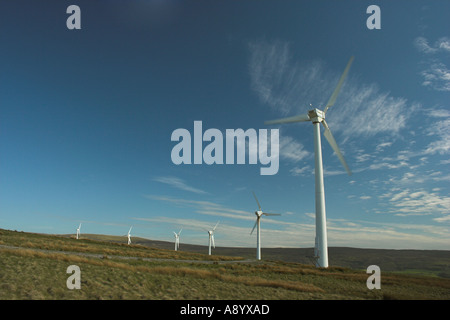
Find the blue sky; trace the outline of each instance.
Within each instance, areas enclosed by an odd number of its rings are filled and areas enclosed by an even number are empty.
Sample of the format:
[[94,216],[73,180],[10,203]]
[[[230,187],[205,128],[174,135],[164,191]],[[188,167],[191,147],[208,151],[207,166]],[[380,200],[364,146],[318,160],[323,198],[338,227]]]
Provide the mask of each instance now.
[[[327,112],[327,122],[353,173],[348,176],[324,138],[322,143],[329,245],[372,248],[450,249],[450,157],[450,29],[448,1],[260,1],[94,1],[10,1],[0,0],[0,64],[0,228],[57,234],[74,233],[79,223],[83,223],[81,232],[124,235],[133,224],[133,235],[159,240],[174,241],[173,232],[183,228],[179,243],[208,244],[206,229],[211,228],[220,220],[215,236],[217,246],[256,246],[255,234],[250,236],[257,207],[251,192],[256,193],[264,211],[282,213],[282,216],[262,218],[262,246],[313,247],[315,231],[314,212],[314,159],[311,123],[302,123],[268,127],[264,121],[308,112],[310,105],[320,108],[327,102],[350,56],[355,59],[335,105]],[[275,175],[260,175],[260,165],[174,165],[171,160],[172,132],[179,128],[193,130],[195,120],[202,121],[203,129],[279,129],[279,172]],[[81,30],[70,30],[66,28],[67,6],[77,4],[81,10]],[[375,3],[381,8],[381,30],[368,30],[366,7]]]

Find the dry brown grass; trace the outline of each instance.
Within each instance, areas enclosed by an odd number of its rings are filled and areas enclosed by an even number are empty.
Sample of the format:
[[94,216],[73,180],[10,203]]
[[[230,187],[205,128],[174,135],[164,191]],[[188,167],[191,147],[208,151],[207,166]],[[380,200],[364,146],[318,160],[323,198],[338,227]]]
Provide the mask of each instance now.
[[[382,273],[382,290],[368,290],[366,286],[367,274],[361,271],[338,267],[321,269],[308,265],[270,261],[263,261],[251,263],[236,262],[224,264],[220,263],[176,262],[172,259],[185,257],[182,252],[172,255],[165,250],[86,241],[84,242],[72,239],[55,239],[54,244],[43,244],[47,238],[33,235],[29,236],[0,230],[0,240],[5,245],[15,245],[20,244],[20,248],[0,247],[0,299],[224,299],[406,299],[450,299],[450,280],[441,278],[410,276],[388,273]],[[68,290],[64,284],[68,276],[65,272],[67,265],[78,264],[82,270],[82,289],[77,292]],[[144,258],[158,256],[168,260],[149,260]],[[127,256],[133,259],[119,259],[114,256]],[[207,260],[208,256],[197,254]],[[66,254],[60,251],[67,249]]]
[[208,270],[185,267],[161,266],[152,267],[146,266],[139,266],[113,261],[106,259],[97,259],[68,254],[58,253],[49,253],[41,251],[37,251],[32,249],[0,249],[5,253],[11,254],[24,257],[32,257],[49,259],[66,262],[73,264],[87,264],[104,267],[113,268],[117,268],[131,272],[141,272],[171,276],[194,277],[204,279],[215,279],[231,283],[243,284],[249,286],[280,288],[305,292],[323,292],[323,290],[311,284],[307,284],[296,281],[297,282],[278,280],[269,280],[256,277],[230,275],[214,270]]

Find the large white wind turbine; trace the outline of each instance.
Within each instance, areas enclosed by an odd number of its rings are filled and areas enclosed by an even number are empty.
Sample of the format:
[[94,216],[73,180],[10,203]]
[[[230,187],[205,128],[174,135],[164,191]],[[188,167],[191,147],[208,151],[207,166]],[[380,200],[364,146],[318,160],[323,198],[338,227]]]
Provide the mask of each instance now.
[[78,228],[76,230],[76,239],[79,239],[81,226],[81,223],[80,223]]
[[177,232],[179,233],[173,232],[175,237],[175,251],[177,251],[179,247],[179,239],[182,229],[179,230],[181,231]]
[[323,111],[316,108],[311,110],[306,114],[280,119],[265,122],[265,124],[279,124],[299,122],[312,121],[314,129],[315,172],[315,197],[316,219],[315,259],[317,267],[328,267],[327,234],[326,222],[325,201],[323,177],[322,155],[320,131],[320,122],[325,127],[324,135],[327,140],[335,152],[348,174],[351,175],[351,172],[325,120],[325,116],[327,111],[335,102],[341,87],[345,79],[353,61],[353,57],[351,57],[343,73],[340,78],[338,83]]
[[255,211],[255,215],[257,216],[255,224],[250,234],[252,234],[256,226],[257,228],[257,248],[256,259],[259,260],[261,259],[261,251],[260,230],[260,220],[262,215],[269,216],[278,216],[281,214],[270,213],[266,213],[262,211],[260,204],[254,192],[252,192],[255,199],[257,203],[259,210]]
[[215,249],[214,236],[214,232],[218,225],[220,221],[218,221],[214,228],[211,230],[207,231],[209,236],[209,255],[211,255],[211,243]]
[[132,226],[131,226],[128,232],[127,237],[128,239],[127,244],[130,245],[131,243],[131,234]]

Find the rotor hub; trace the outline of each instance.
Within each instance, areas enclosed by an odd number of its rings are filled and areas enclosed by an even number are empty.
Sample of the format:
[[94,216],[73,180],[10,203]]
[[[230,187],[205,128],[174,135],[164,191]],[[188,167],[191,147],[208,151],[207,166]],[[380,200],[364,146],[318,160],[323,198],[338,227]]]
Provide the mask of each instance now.
[[309,110],[308,113],[309,118],[311,119],[313,123],[320,122],[322,122],[325,118],[325,112],[322,111],[316,108],[315,109]]

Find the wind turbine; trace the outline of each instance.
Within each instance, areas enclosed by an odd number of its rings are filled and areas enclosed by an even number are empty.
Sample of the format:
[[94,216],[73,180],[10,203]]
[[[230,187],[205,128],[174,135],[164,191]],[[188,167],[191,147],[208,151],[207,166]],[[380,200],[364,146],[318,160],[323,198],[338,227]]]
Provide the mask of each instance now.
[[128,232],[127,237],[128,239],[127,244],[130,245],[131,243],[131,234],[132,226],[131,226]]
[[208,231],[209,230],[207,230],[209,237],[209,255],[211,255],[211,243],[215,249],[214,236],[214,232],[218,225],[220,221],[219,220],[213,229]]
[[327,111],[335,102],[341,87],[346,77],[354,58],[352,55],[343,73],[340,78],[338,83],[323,111],[316,108],[311,110],[306,114],[280,119],[265,122],[265,124],[279,124],[299,122],[312,121],[314,130],[315,171],[315,197],[316,219],[316,230],[315,249],[316,267],[328,267],[327,236],[326,220],[325,201],[323,177],[322,155],[320,131],[320,122],[325,127],[324,135],[349,175],[351,175],[351,172],[325,120],[325,116]]
[[81,226],[81,222],[79,226],[76,230],[76,239],[79,239]]
[[173,231],[175,238],[175,251],[177,251],[179,247],[179,239],[182,229],[182,227],[178,233],[174,232]]
[[278,216],[281,214],[267,213],[263,212],[261,208],[260,204],[254,192],[252,192],[255,199],[257,203],[259,210],[255,211],[255,215],[257,216],[255,224],[250,234],[252,234],[256,226],[257,228],[257,249],[256,258],[257,260],[261,260],[260,231],[260,220],[262,215],[269,216]]

